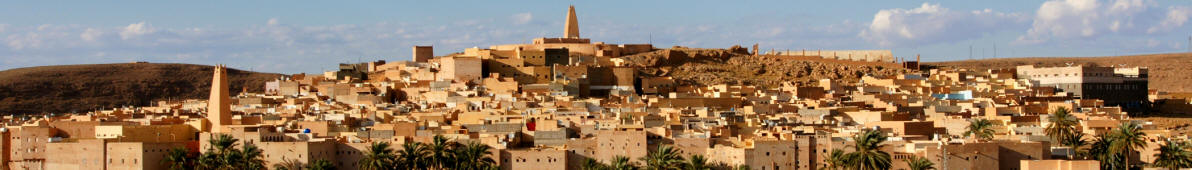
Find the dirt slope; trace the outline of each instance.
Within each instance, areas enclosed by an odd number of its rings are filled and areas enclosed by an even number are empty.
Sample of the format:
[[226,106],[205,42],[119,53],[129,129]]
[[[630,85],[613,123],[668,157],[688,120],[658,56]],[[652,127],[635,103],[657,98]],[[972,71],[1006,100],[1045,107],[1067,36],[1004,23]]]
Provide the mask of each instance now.
[[[0,71],[0,115],[27,113],[53,113],[82,112],[98,108],[110,108],[129,105],[140,106],[148,106],[153,101],[168,99],[197,99],[206,98],[209,94],[212,67],[203,65],[143,63],[122,63],[116,64],[71,65],[30,67]],[[232,94],[240,93],[246,86],[248,91],[263,91],[264,82],[278,78],[281,74],[260,73],[229,69],[228,73]]]
[[784,82],[793,82],[797,84],[807,84],[824,78],[849,82],[855,82],[865,75],[886,76],[912,72],[913,71],[891,66],[850,64],[850,62],[834,62],[827,60],[810,60],[779,57],[755,57],[749,54],[746,49],[737,47],[726,49],[707,49],[685,48],[678,47],[622,57],[630,66],[641,67],[640,71],[643,75],[662,76],[671,76],[684,85],[744,84],[766,87],[778,87]]

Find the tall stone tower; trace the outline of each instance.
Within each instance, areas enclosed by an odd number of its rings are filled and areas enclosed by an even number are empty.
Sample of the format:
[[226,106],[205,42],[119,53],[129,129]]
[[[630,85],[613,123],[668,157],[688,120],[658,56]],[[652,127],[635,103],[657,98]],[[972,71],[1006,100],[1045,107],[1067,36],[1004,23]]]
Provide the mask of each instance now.
[[230,125],[232,122],[230,106],[229,87],[226,71],[226,67],[223,65],[215,65],[210,94],[208,102],[207,114],[207,118],[212,125],[211,132],[218,133],[222,132],[223,125]]
[[567,19],[565,23],[565,37],[563,38],[580,38],[578,23],[577,17],[576,15],[574,6],[569,6],[569,10],[567,15]]

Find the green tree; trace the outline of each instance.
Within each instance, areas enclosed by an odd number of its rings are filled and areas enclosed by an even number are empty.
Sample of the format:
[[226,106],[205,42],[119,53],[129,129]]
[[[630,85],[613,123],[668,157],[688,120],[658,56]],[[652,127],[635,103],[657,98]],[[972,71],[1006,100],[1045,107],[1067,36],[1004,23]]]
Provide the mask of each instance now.
[[610,169],[605,165],[594,159],[588,158],[587,159],[586,158],[581,166],[581,170],[599,170]]
[[385,170],[394,169],[393,164],[396,157],[393,150],[388,142],[374,142],[369,146],[368,150],[364,153],[364,157],[358,162],[359,169],[366,170]]
[[265,162],[261,158],[263,154],[263,150],[259,149],[256,145],[252,144],[245,144],[247,145],[242,145],[242,149],[235,155],[239,156],[239,160],[237,162],[242,163],[236,168],[241,169],[265,169]]
[[1069,159],[1074,159],[1078,155],[1086,155],[1086,151],[1082,150],[1084,146],[1088,145],[1088,140],[1087,142],[1084,138],[1085,135],[1082,133],[1076,133],[1058,142],[1065,146],[1070,147]]
[[909,159],[905,160],[911,170],[928,170],[935,169],[934,165],[931,161],[926,158],[917,156],[914,156]]
[[887,136],[879,130],[875,129],[866,129],[859,133],[853,138],[855,142],[854,147],[855,151],[850,153],[845,154],[846,162],[850,168],[848,169],[867,170],[888,169],[891,165],[891,158],[890,154],[879,149],[884,146],[883,142],[887,141]]
[[320,159],[306,165],[305,168],[308,170],[334,170],[338,168],[330,161],[325,159],[324,159]]
[[451,156],[452,156],[452,149],[453,142],[450,142],[446,137],[439,135],[435,135],[431,143],[425,146],[430,154],[425,158],[427,158],[426,162],[430,165],[431,168],[442,169],[447,167],[453,164]]
[[704,156],[700,155],[692,155],[686,164],[686,170],[710,170],[713,168],[708,164],[707,160]]
[[454,157],[455,169],[460,170],[475,170],[486,169],[490,167],[496,167],[495,160],[490,157],[491,151],[491,147],[487,145],[475,142],[469,142],[469,143],[460,147],[455,149],[452,155]]
[[628,157],[617,155],[619,156],[615,156],[609,166],[610,169],[615,170],[634,170],[638,169],[630,160]]
[[973,119],[968,127],[964,134],[967,137],[974,137],[980,141],[987,141],[992,140],[995,131],[993,129],[993,124],[990,120],[984,119]]
[[302,170],[305,166],[304,164],[297,160],[293,159],[286,159],[279,163],[274,164],[273,167],[276,170]]
[[181,170],[192,169],[192,165],[194,162],[192,154],[184,148],[173,148],[167,153],[166,157],[163,158],[162,163],[168,165],[170,170]]
[[1145,133],[1141,131],[1141,126],[1133,122],[1124,122],[1113,133],[1114,139],[1110,146],[1111,149],[1116,152],[1121,153],[1124,159],[1121,163],[1123,163],[1123,167],[1129,168],[1130,152],[1139,148],[1145,147],[1146,145]]
[[229,135],[224,134],[220,134],[215,136],[208,140],[209,146],[206,153],[199,155],[198,168],[196,169],[237,169],[236,165],[240,165],[241,156],[239,152],[235,147],[238,140]]
[[1045,133],[1054,141],[1066,141],[1079,131],[1074,127],[1078,124],[1078,120],[1072,115],[1069,112],[1066,108],[1060,107],[1055,110],[1048,118],[1050,125],[1045,129]]
[[1189,151],[1189,145],[1187,142],[1179,141],[1169,141],[1165,144],[1159,147],[1160,153],[1155,154],[1156,158],[1153,164],[1156,166],[1174,170],[1182,168],[1192,168],[1192,152]]
[[672,147],[668,145],[665,145],[657,147],[656,151],[648,153],[645,157],[642,157],[639,159],[646,163],[645,169],[654,170],[666,170],[679,169],[683,167],[684,160],[677,150]]
[[395,162],[398,168],[403,169],[427,169],[426,156],[428,153],[427,149],[422,143],[414,142],[410,142],[402,145],[402,149],[398,153],[399,157]]
[[843,150],[839,149],[833,149],[830,153],[830,154],[826,156],[826,158],[825,163],[826,161],[825,167],[821,168],[822,169],[840,169],[846,167],[848,159],[846,156],[846,154]]
[[1108,134],[1103,134],[1097,136],[1094,140],[1089,149],[1089,156],[1099,161],[1100,165],[1103,169],[1122,169],[1120,161],[1123,159],[1120,153],[1112,152],[1111,146],[1114,141],[1114,135]]

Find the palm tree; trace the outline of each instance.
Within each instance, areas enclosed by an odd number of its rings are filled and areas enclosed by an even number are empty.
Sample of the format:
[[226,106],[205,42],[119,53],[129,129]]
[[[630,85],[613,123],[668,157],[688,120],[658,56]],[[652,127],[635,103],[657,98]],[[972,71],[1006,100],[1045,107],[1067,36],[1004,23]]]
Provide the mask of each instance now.
[[426,163],[425,161],[427,153],[428,152],[422,143],[414,142],[410,142],[402,145],[402,150],[398,151],[398,158],[395,162],[398,168],[405,169],[426,169]]
[[664,146],[659,146],[655,152],[650,152],[644,157],[638,158],[646,163],[646,169],[653,170],[661,170],[680,169],[684,161],[680,154],[673,147],[666,145],[662,145]]
[[987,141],[992,139],[995,131],[992,129],[993,125],[992,122],[986,119],[973,119],[970,124],[967,128],[968,130],[963,135],[970,137],[975,136],[978,141]]
[[1083,151],[1080,149],[1089,143],[1084,139],[1085,134],[1081,133],[1075,133],[1059,142],[1064,146],[1068,146],[1070,148],[1069,159],[1074,159],[1078,155],[1084,155]]
[[431,144],[425,146],[430,153],[427,157],[427,162],[430,166],[432,168],[442,169],[451,164],[452,157],[451,159],[452,150],[451,146],[453,143],[443,136],[439,135],[435,135]]
[[833,169],[844,168],[847,164],[847,158],[844,151],[840,149],[833,149],[830,153],[830,154],[826,156],[826,163],[827,163],[823,169]]
[[1141,126],[1131,121],[1123,123],[1116,130],[1113,135],[1115,140],[1111,143],[1110,148],[1114,151],[1123,154],[1125,159],[1122,162],[1125,168],[1129,168],[1129,160],[1132,151],[1139,148],[1145,147],[1146,145],[1145,133],[1141,131]]
[[1160,153],[1155,154],[1156,158],[1153,164],[1156,166],[1174,170],[1182,168],[1192,168],[1192,152],[1188,151],[1189,144],[1186,142],[1178,141],[1171,141],[1169,139],[1165,145],[1159,146]]
[[595,159],[587,158],[587,160],[586,158],[581,166],[581,170],[598,170],[609,169],[608,167],[596,160]]
[[226,134],[220,134],[213,137],[207,142],[211,145],[207,148],[207,152],[199,156],[198,165],[198,169],[236,169],[236,165],[239,165],[239,161],[241,160],[240,151],[235,148],[237,140],[231,136]]
[[191,155],[192,154],[185,149],[181,147],[177,148],[170,149],[165,158],[163,158],[162,163],[168,165],[169,169],[174,170],[183,170],[192,168],[191,165],[193,162]]
[[375,142],[370,145],[368,150],[365,153],[363,158],[359,162],[359,169],[366,170],[386,170],[393,169],[392,165],[394,160],[396,159],[394,152],[390,147],[390,143],[386,142]]
[[488,167],[492,167],[496,165],[495,160],[490,157],[491,151],[491,147],[485,144],[474,142],[470,142],[460,148],[456,148],[451,157],[454,157],[455,165],[455,169],[464,170],[474,170],[485,169]]
[[253,144],[245,144],[239,152],[238,156],[240,156],[239,162],[243,163],[238,167],[241,169],[265,169],[265,163],[263,159],[261,159],[263,151]]
[[912,156],[911,158],[906,160],[906,161],[908,165],[911,170],[928,170],[935,169],[933,166],[935,165],[926,158],[917,156]]
[[335,170],[336,166],[330,161],[325,159],[320,159],[315,161],[308,164],[307,163],[306,169],[309,170]]
[[634,170],[638,169],[630,160],[628,157],[617,155],[619,156],[614,156],[612,161],[609,166],[610,169],[615,170]]
[[1115,139],[1114,135],[1102,134],[1103,135],[1098,135],[1090,146],[1088,155],[1092,158],[1097,160],[1100,162],[1100,166],[1104,169],[1123,169],[1119,166],[1121,165],[1120,161],[1122,160],[1120,153],[1113,152],[1111,149],[1111,146]]
[[703,155],[692,155],[686,164],[686,170],[710,170],[713,168],[708,165],[707,160]]
[[1046,129],[1045,132],[1053,141],[1065,141],[1072,137],[1076,133],[1078,133],[1075,127],[1078,123],[1076,118],[1072,115],[1069,112],[1065,107],[1059,107],[1048,117],[1050,124]]
[[891,165],[891,158],[890,154],[879,149],[884,146],[883,142],[887,140],[887,135],[876,129],[866,129],[853,138],[855,142],[854,147],[855,151],[850,153],[845,154],[847,164],[853,169],[863,170],[888,169]]
[[274,169],[277,170],[301,170],[303,169],[305,165],[299,161],[294,159],[286,159],[279,163],[273,165]]

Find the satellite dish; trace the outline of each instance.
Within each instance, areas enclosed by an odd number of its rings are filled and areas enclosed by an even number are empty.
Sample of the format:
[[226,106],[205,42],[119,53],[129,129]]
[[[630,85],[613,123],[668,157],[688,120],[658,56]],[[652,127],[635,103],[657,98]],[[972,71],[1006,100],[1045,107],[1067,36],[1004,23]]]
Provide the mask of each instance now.
[[6,128],[0,127],[0,133],[8,132],[8,129]]
[[311,129],[307,128],[308,129],[304,129],[303,132],[303,133],[307,133],[307,134],[311,133]]

